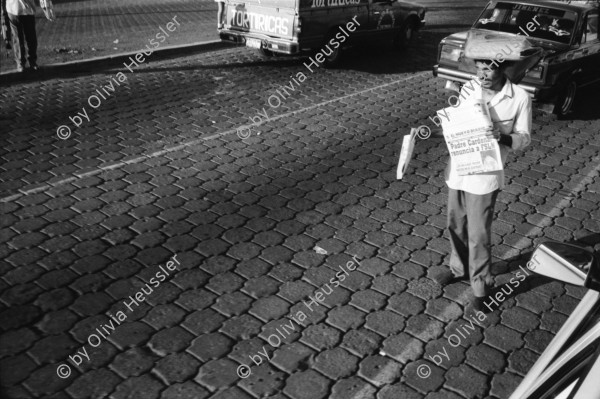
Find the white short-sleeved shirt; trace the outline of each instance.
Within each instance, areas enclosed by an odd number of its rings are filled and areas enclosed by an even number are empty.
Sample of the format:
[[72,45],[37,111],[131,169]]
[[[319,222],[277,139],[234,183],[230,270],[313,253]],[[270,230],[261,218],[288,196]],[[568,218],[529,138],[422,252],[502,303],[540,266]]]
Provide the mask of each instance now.
[[34,0],[6,0],[6,13],[14,15],[35,15],[35,4]]
[[[503,134],[510,134],[512,138],[512,148],[500,144],[501,159],[504,166],[510,150],[521,150],[531,143],[532,117],[532,100],[526,91],[520,87],[512,83],[507,79],[502,89],[489,101],[488,106],[493,125]],[[450,159],[445,171],[446,184],[451,188],[479,195],[487,194],[504,187],[504,170],[463,176],[459,177]],[[464,97],[479,96],[475,98],[482,98],[482,89],[479,83],[473,80],[468,88],[474,87],[473,91],[465,91],[465,84],[461,93]]]

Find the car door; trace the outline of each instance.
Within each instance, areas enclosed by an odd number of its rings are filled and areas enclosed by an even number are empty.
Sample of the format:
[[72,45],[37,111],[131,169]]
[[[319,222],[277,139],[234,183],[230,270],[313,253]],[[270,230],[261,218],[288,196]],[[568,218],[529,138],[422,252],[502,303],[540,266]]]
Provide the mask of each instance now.
[[[589,289],[569,318],[561,328],[509,399],[600,399],[598,395],[600,391],[596,391],[595,396],[575,396],[581,384],[587,380],[590,370],[596,369],[595,365],[600,347],[600,293]],[[586,384],[583,389],[588,389]]]
[[595,356],[595,361],[590,363],[587,373],[586,377],[579,380],[577,388],[575,386],[576,391],[574,395],[573,394],[573,399],[587,399],[600,398],[600,390],[598,387],[598,376],[600,376],[600,345]]
[[369,31],[370,35],[380,38],[393,37],[394,28],[397,27],[400,21],[397,21],[397,12],[393,6],[394,1],[386,0],[371,0],[369,10]]
[[599,15],[597,10],[589,12],[584,23],[580,47],[581,55],[582,80],[581,85],[587,85],[595,82],[600,81],[600,39],[598,34],[599,20]]
[[[303,50],[311,49],[316,50],[320,50],[326,42],[330,40],[332,35],[338,35],[336,41],[345,45],[360,38],[368,28],[368,16],[369,0],[353,0],[342,4],[336,1],[334,5],[331,0],[296,0],[299,2],[300,12],[301,27],[298,39]],[[347,31],[347,23],[353,21],[357,22],[352,27],[352,31]],[[340,27],[345,30],[340,31]]]

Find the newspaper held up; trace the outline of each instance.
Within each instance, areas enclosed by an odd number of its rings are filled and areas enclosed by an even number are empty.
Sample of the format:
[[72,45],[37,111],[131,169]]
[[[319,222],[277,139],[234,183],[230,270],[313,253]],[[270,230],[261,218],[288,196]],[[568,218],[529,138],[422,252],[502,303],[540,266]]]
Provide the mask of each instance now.
[[411,128],[410,134],[404,135],[397,170],[397,179],[402,179],[407,169],[413,153],[417,133],[417,129]]
[[484,99],[477,98],[463,103],[457,107],[449,107],[437,112],[442,122],[443,134],[450,154],[452,166],[459,176],[491,172],[503,169],[499,145],[495,139],[486,137],[486,132],[493,130],[493,123]]

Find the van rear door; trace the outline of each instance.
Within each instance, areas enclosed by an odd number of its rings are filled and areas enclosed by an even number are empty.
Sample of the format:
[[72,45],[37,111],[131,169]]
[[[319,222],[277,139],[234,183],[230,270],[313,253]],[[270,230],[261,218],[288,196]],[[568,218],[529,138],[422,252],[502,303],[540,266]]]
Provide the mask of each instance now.
[[267,36],[291,40],[297,36],[294,30],[295,23],[297,4],[299,0],[244,0],[246,1],[227,2],[226,9],[226,28],[233,32],[254,34],[258,37],[262,37]]

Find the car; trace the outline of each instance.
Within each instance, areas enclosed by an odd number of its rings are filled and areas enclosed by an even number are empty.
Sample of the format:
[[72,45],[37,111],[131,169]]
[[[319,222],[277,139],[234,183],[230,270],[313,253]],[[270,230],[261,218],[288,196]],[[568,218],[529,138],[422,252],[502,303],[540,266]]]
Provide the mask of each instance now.
[[600,399],[600,385],[598,381],[600,374],[600,265],[594,253],[576,245],[554,242],[547,242],[539,245],[535,250],[527,267],[536,273],[571,284],[589,289],[575,309],[529,371],[515,391],[511,394],[510,399]]
[[505,40],[512,37],[523,36],[535,47],[542,48],[541,60],[529,69],[519,84],[523,88],[529,93],[533,100],[541,104],[549,104],[552,111],[562,117],[573,111],[576,97],[582,87],[594,85],[600,81],[600,40],[598,36],[599,1],[517,1],[507,0],[505,1],[490,1],[469,31],[458,32],[443,39],[438,46],[437,64],[433,68],[433,75],[448,80],[446,87],[455,90],[476,75],[474,61],[464,56],[465,43],[470,35],[478,35],[501,36]]
[[320,51],[323,55],[325,67],[337,65],[342,51],[350,45],[360,43],[375,43],[385,40],[392,40],[398,50],[407,47],[413,39],[415,31],[424,26],[426,8],[413,3],[394,0],[262,0],[231,1],[227,0],[225,6],[226,21],[219,34],[222,40],[245,45],[258,49],[264,57],[276,54],[294,55],[311,54]]

